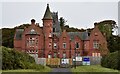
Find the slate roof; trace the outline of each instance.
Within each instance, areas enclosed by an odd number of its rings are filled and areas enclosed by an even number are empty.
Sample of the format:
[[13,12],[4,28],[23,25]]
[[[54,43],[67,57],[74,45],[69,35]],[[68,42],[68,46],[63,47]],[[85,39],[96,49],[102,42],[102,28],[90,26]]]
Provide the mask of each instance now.
[[67,33],[72,41],[73,39],[74,41],[74,37],[77,36],[82,40],[87,40],[89,38],[88,33],[89,32],[67,32]]
[[52,16],[50,11],[49,4],[47,4],[47,6],[43,19],[52,19]]
[[51,12],[53,20],[53,24],[52,28],[56,29],[54,30],[56,31],[52,33],[58,37],[61,35],[61,29],[58,19],[58,12]]
[[61,33],[61,29],[58,19],[58,12],[51,12],[53,20],[53,28],[57,29],[55,31],[55,33]]
[[22,34],[24,31],[24,29],[18,29],[17,28],[16,33],[15,39],[22,39]]

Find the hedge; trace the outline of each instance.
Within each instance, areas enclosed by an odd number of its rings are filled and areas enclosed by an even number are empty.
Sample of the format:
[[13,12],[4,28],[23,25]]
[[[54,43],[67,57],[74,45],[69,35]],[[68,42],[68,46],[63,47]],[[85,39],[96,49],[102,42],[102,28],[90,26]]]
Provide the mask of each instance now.
[[43,69],[44,67],[45,66],[38,65],[36,64],[34,58],[27,54],[16,50],[14,49],[8,48],[1,46],[0,48],[2,48],[2,70],[6,70],[17,69]]
[[116,69],[120,70],[120,65],[119,67],[120,63],[120,56],[119,58],[120,54],[119,53],[120,51],[115,51],[117,52],[114,52],[102,57],[101,64],[101,66],[108,68]]

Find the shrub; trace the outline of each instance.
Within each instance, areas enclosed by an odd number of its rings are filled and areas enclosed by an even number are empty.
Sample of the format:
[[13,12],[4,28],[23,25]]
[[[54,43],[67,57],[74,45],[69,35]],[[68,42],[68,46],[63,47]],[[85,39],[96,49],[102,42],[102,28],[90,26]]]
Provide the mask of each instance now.
[[104,67],[115,69],[116,69],[120,70],[120,66],[118,66],[119,62],[120,62],[120,58],[118,56],[118,52],[120,52],[120,51],[116,51],[116,52],[111,53],[105,56],[104,55],[101,61],[101,65]]
[[34,58],[27,54],[13,49],[7,48],[5,47],[0,47],[1,48],[2,48],[2,69],[4,70],[8,69],[6,70],[15,69],[43,69],[43,66],[39,65],[36,64]]

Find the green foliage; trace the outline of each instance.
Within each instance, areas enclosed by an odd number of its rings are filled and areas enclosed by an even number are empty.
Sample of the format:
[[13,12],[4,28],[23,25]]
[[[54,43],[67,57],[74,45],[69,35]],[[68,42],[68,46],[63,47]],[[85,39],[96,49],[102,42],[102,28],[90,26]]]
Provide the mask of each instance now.
[[112,34],[113,30],[112,32],[112,29],[116,28],[116,22],[113,20],[106,20],[102,21],[96,24],[98,24],[98,27],[103,34],[104,35],[105,33],[106,38],[109,39]]
[[23,53],[19,51],[9,48],[4,47],[0,47],[2,48],[2,69],[4,70],[19,69],[43,69],[44,67],[45,66],[38,65],[36,64],[34,58],[25,53]]
[[13,43],[15,31],[18,27],[18,29],[21,29],[19,28],[24,29],[24,27],[28,27],[30,25],[28,24],[24,24],[13,28],[4,28],[0,29],[1,31],[2,29],[2,44],[3,46],[13,48],[14,47]]
[[65,24],[65,19],[62,17],[60,17],[59,22],[60,22],[60,26],[62,30],[63,31]]
[[[82,72],[82,74],[106,74],[106,71],[108,74],[114,74],[113,72],[118,72],[118,70],[110,69],[110,68],[106,68],[99,65],[90,65],[90,66],[78,66],[76,69],[74,68],[71,69],[72,72],[75,72],[75,74],[80,74],[80,72]],[[102,72],[104,72],[102,73]],[[111,73],[112,72],[112,73]]]
[[117,51],[112,53],[111,53],[105,56],[104,55],[101,61],[101,66],[108,68],[116,69],[120,70],[120,65],[119,67],[120,59],[118,56],[120,54],[117,52],[120,52],[120,51]]
[[108,48],[110,52],[114,52],[120,50],[120,37],[119,36],[115,36],[113,35],[108,39],[107,43],[108,41]]

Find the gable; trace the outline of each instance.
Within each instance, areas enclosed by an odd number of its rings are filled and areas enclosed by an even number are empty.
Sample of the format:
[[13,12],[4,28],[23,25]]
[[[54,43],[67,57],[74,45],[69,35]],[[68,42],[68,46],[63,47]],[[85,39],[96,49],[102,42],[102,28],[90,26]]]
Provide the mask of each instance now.
[[103,39],[106,40],[105,38],[97,26],[94,26],[96,27],[92,30],[90,34],[90,38],[93,38],[94,36],[98,36],[98,37]]

